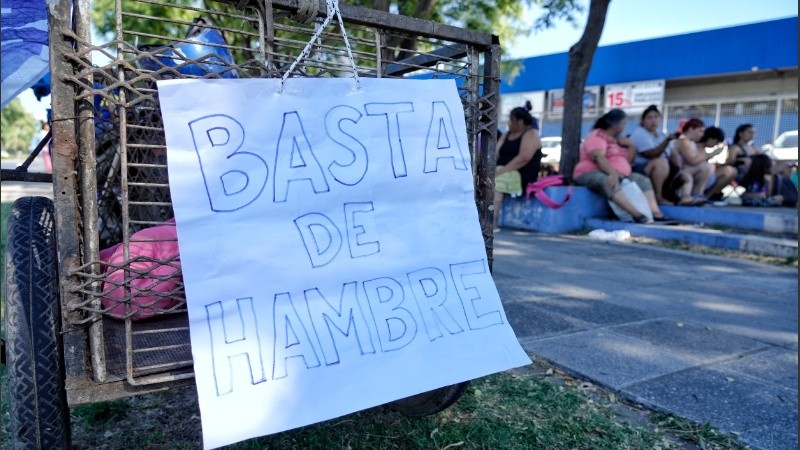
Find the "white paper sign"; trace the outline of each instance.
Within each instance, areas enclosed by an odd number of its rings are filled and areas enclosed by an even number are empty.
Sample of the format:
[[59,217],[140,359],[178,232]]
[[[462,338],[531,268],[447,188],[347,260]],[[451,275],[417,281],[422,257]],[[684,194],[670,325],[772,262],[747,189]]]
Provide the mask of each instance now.
[[609,85],[605,86],[605,97],[606,99],[605,110],[608,111],[615,108],[620,108],[629,111],[642,111],[650,105],[654,104],[660,107],[663,104],[665,80],[655,80],[632,83]]
[[175,211],[189,313],[192,346],[205,447],[214,447],[322,421],[422,392],[530,363],[508,324],[488,267],[476,209],[462,106],[453,80],[363,80],[359,90],[352,79],[289,79],[279,94],[279,79],[159,81],[158,88],[167,140],[171,194]]

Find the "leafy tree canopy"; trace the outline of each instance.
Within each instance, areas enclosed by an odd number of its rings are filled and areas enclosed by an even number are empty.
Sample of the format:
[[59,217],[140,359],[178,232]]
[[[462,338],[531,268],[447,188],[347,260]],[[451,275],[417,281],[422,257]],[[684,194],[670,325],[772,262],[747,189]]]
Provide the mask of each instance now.
[[0,127],[3,131],[0,134],[3,149],[10,152],[23,152],[27,151],[32,139],[36,132],[36,121],[33,115],[24,109],[18,97],[16,98],[4,107],[0,113]]
[[[529,35],[534,28],[541,29],[551,27],[556,21],[564,20],[574,23],[574,13],[582,10],[580,0],[342,0],[342,3],[348,3],[380,10],[389,11],[408,16],[432,20],[499,35],[502,47],[506,48],[514,43],[518,37]],[[187,27],[164,21],[155,21],[136,17],[137,14],[189,22],[196,16],[195,12],[180,7],[200,7],[233,11],[232,7],[213,0],[173,0],[174,7],[170,7],[148,3],[130,2],[125,5],[125,11],[131,13],[124,18],[126,29],[162,36],[181,37],[185,32]],[[115,28],[115,0],[94,0],[92,16],[95,28],[102,35],[113,35]],[[526,23],[524,16],[525,6],[537,5],[543,9],[546,13],[533,24]],[[142,42],[147,42],[147,37],[141,37]]]

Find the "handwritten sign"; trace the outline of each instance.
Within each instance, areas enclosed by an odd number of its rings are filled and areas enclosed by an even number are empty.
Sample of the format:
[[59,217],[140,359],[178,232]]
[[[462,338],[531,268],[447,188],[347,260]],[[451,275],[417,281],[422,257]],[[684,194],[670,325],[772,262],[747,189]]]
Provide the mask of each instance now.
[[412,395],[530,363],[510,328],[488,269],[475,203],[462,105],[453,80],[363,80],[359,90],[352,79],[289,79],[281,93],[278,80],[174,80],[157,83],[167,139],[170,181],[188,304],[192,347],[205,447],[214,447],[322,421]]

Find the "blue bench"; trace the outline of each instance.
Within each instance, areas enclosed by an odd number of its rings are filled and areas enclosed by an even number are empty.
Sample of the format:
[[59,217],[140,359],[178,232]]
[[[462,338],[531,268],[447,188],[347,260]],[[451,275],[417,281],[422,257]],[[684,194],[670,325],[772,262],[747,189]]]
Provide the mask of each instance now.
[[[580,186],[572,186],[573,190],[572,198],[565,205],[558,209],[552,209],[539,202],[533,195],[529,200],[523,197],[515,198],[506,197],[503,204],[499,221],[501,227],[512,228],[554,234],[574,232],[583,229],[587,218],[602,217],[608,217],[611,213],[609,206],[604,198],[592,192],[588,188]],[[553,201],[559,202],[563,200],[568,188],[564,186],[555,186],[544,189]]]

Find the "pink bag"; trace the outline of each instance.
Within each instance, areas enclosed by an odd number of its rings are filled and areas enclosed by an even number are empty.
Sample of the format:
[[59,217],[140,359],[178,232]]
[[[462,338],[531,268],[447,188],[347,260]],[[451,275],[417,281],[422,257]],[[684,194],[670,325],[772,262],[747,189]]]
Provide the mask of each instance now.
[[526,199],[530,198],[530,194],[534,194],[536,199],[548,207],[554,209],[560,208],[570,200],[572,193],[572,186],[567,186],[567,191],[564,199],[560,203],[556,202],[549,197],[545,191],[545,188],[553,186],[563,186],[565,182],[563,175],[553,175],[549,176],[543,177],[534,182],[528,184],[526,191]]
[[[179,302],[175,297],[184,295],[180,288],[182,284],[176,228],[173,224],[143,229],[133,234],[129,246],[129,262],[125,263],[122,244],[118,244],[100,252],[100,260],[110,264],[102,269],[106,272],[101,302],[104,308],[109,308],[108,315],[122,319],[128,317],[132,320],[138,320],[153,316],[161,311],[176,306]],[[123,303],[125,297],[125,267],[130,267],[128,285],[131,297],[129,306]],[[165,265],[156,261],[168,261]],[[163,296],[157,294],[168,294],[171,296]]]

